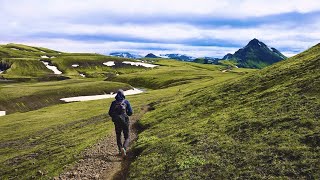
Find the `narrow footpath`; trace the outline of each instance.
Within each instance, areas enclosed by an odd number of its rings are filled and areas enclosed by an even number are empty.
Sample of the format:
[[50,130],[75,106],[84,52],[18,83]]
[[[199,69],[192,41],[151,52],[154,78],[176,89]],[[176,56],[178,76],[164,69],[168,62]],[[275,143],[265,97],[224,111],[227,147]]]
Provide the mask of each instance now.
[[128,172],[128,168],[132,160],[134,155],[130,150],[130,148],[137,137],[137,131],[135,128],[135,124],[148,110],[148,106],[141,107],[140,114],[135,114],[130,117],[130,144],[127,157],[124,161],[118,154],[117,146],[116,141],[116,135],[114,131],[103,140],[98,143],[87,150],[83,152],[82,158],[71,168],[64,172],[54,179],[79,179],[83,180],[88,179],[102,179],[106,180],[117,179],[126,179]]

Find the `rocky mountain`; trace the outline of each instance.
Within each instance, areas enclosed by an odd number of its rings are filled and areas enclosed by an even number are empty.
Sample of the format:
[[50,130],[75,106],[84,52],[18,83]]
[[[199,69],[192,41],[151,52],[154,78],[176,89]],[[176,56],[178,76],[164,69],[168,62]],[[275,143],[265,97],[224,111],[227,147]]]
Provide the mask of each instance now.
[[153,54],[154,53],[150,53],[146,55],[145,58],[159,58],[159,57]]
[[228,60],[236,62],[236,63],[238,67],[251,68],[263,68],[272,64],[278,62],[287,58],[287,57],[282,54],[281,52],[274,48],[268,46],[262,42],[257,39],[253,39],[244,47],[240,49],[233,54],[228,54],[224,56],[222,60]]
[[223,60],[228,60],[232,58],[233,56],[233,54],[229,53],[225,55],[222,59]]
[[125,58],[138,59],[136,58],[141,58],[142,56],[135,54],[134,54],[127,52],[113,52],[108,55],[112,56]]
[[195,59],[194,57],[181,54],[162,54],[159,56],[166,58],[174,59],[182,61],[186,61],[190,62],[194,60]]

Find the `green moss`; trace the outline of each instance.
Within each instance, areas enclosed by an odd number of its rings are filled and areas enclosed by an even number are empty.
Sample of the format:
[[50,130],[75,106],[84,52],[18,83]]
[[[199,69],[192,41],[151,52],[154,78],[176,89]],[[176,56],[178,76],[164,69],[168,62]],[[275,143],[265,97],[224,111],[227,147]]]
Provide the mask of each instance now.
[[218,84],[209,85],[177,97],[169,103],[160,104],[151,112],[140,121],[145,130],[140,134],[138,138],[159,137],[154,141],[145,141],[143,148],[139,147],[140,155],[131,167],[131,178],[140,179],[144,178],[159,179],[181,179],[185,178],[198,179],[272,179],[276,178],[293,179],[319,179],[319,142],[320,126],[319,122],[320,114],[320,94],[318,93],[320,88],[319,53],[320,46],[318,45],[297,56],[241,78]]

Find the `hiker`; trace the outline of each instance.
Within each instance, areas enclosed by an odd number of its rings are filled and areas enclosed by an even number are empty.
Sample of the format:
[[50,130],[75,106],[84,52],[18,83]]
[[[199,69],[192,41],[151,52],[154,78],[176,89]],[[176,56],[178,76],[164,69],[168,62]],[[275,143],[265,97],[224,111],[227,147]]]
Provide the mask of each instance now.
[[[129,144],[129,117],[127,117],[133,115],[133,111],[129,102],[129,101],[125,99],[125,97],[124,93],[122,89],[119,89],[116,96],[115,97],[116,100],[112,102],[109,111],[109,115],[111,116],[115,126],[116,138],[119,152],[122,156],[124,159],[126,156],[126,151]],[[123,144],[122,145],[121,139],[121,135],[122,131],[125,139]]]

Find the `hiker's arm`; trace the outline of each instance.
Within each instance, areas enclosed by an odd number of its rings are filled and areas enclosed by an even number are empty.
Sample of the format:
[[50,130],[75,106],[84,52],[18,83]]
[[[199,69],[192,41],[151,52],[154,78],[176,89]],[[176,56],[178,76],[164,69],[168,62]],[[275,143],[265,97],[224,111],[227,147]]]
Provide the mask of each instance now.
[[108,111],[109,116],[111,116],[112,118],[114,107],[114,102],[112,102],[110,108],[109,109],[109,113]]
[[133,111],[131,106],[128,100],[127,102],[126,100],[127,106],[126,110],[127,108],[127,115],[130,116],[133,114]]

